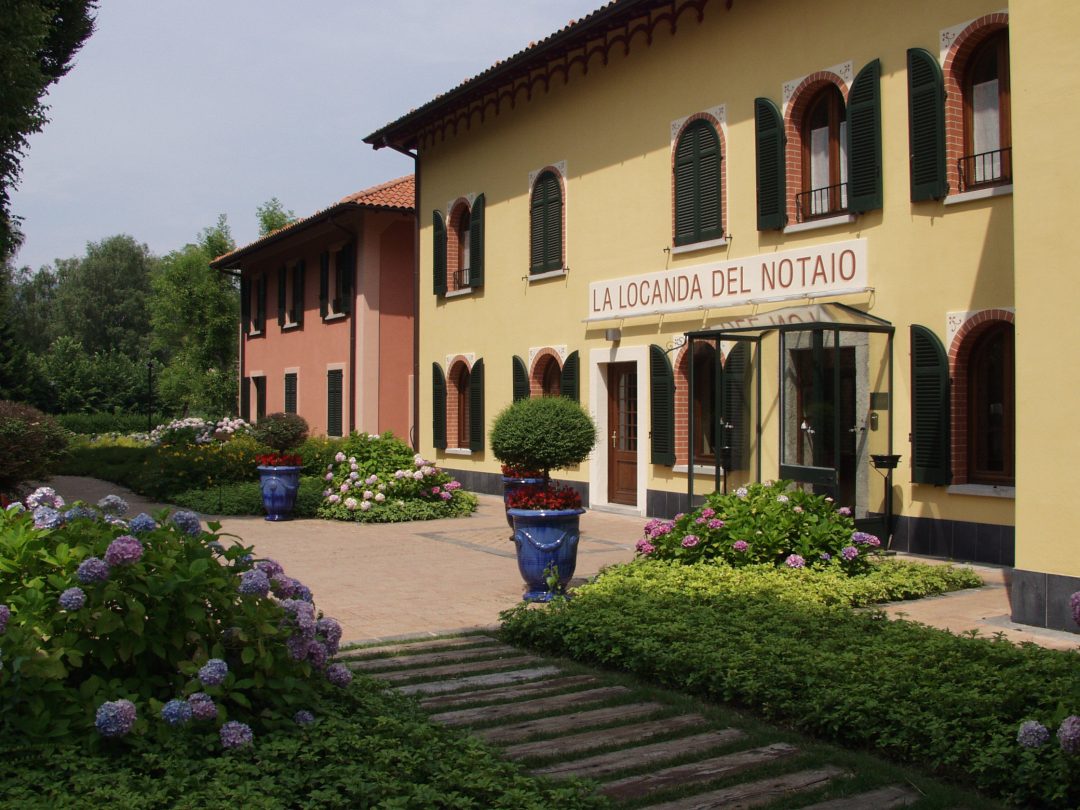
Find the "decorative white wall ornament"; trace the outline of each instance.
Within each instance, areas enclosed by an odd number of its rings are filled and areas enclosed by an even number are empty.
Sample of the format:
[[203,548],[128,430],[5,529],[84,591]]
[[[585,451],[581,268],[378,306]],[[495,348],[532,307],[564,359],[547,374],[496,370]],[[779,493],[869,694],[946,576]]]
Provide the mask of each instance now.
[[[726,105],[721,104],[710,108],[698,111],[710,116],[716,120],[726,139]],[[672,121],[670,127],[670,146],[673,149],[679,133],[691,116],[688,115]]]
[[[974,20],[969,20],[939,31],[939,62],[943,67],[948,53],[958,37]],[[1008,15],[1008,9],[1003,9],[993,13]]]
[[564,363],[568,353],[566,344],[561,344],[563,345],[532,347],[528,350],[529,366],[531,367],[537,355],[545,349],[550,348],[559,356],[560,364]]
[[565,160],[549,164],[543,168],[531,171],[528,178],[530,196],[536,178],[546,167],[554,168],[562,176],[565,186],[565,180],[567,176],[567,165]]

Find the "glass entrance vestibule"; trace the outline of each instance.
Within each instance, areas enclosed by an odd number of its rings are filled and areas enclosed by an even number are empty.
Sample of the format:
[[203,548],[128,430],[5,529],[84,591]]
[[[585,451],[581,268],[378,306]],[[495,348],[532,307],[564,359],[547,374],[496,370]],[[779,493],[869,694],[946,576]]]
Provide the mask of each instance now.
[[689,501],[696,504],[695,492],[730,491],[746,483],[778,478],[791,481],[803,489],[832,497],[838,505],[850,507],[859,527],[887,538],[886,516],[892,516],[891,471],[898,459],[893,453],[893,326],[888,322],[847,305],[831,302],[781,309],[722,323],[705,330],[686,332],[688,387],[687,440]]

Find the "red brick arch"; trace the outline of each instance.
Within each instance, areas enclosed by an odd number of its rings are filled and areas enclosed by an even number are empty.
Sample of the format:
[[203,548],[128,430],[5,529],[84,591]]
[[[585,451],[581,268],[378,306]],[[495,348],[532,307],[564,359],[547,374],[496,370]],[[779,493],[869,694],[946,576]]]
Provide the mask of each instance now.
[[466,357],[461,354],[453,358],[448,365],[446,393],[446,435],[448,448],[459,448],[463,446],[458,432],[458,417],[461,404],[459,393],[460,384],[463,373],[470,371],[471,365]]
[[536,353],[533,358],[529,376],[530,396],[535,397],[543,396],[543,378],[550,364],[554,363],[561,371],[562,361],[558,353],[552,347],[545,347]]
[[471,212],[469,201],[464,197],[460,197],[451,205],[447,219],[447,292],[453,292],[459,288],[455,281],[454,275],[459,269],[459,245],[458,234],[461,224],[462,218],[468,220]]

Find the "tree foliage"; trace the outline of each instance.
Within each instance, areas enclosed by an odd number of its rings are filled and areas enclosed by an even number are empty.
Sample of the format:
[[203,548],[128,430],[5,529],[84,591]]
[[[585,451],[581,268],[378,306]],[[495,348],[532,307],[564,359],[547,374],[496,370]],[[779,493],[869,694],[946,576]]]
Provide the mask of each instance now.
[[291,210],[286,210],[280,200],[276,196],[272,198],[257,208],[256,214],[259,225],[259,236],[263,237],[296,221],[296,214]]
[[17,219],[10,213],[10,191],[18,183],[22,158],[28,146],[28,136],[41,130],[47,121],[47,106],[41,102],[46,90],[71,69],[73,57],[94,30],[96,0],[5,0],[0,18],[0,74],[3,78],[0,93],[0,260],[9,257],[20,240]]

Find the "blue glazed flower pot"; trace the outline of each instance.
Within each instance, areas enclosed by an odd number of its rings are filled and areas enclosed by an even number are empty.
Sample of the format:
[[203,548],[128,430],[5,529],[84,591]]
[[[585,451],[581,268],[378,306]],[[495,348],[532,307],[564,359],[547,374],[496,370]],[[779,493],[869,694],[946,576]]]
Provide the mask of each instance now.
[[563,591],[573,576],[576,566],[577,547],[580,535],[579,520],[585,509],[553,510],[549,511],[517,509],[510,508],[507,512],[513,522],[514,534],[512,538],[516,546],[518,567],[526,585],[523,600],[549,602],[557,592],[551,589],[547,579],[550,572],[556,572],[558,577],[558,592]]
[[300,474],[303,468],[299,466],[259,466],[260,483],[264,508],[267,513],[265,519],[269,521],[278,521],[291,520],[296,497],[298,491]]
[[[513,477],[503,476],[502,479],[504,490],[504,509],[509,510],[509,499],[516,491],[522,487],[530,485],[542,485],[545,480],[541,477]],[[508,525],[513,529],[513,521],[508,511],[506,517]]]

